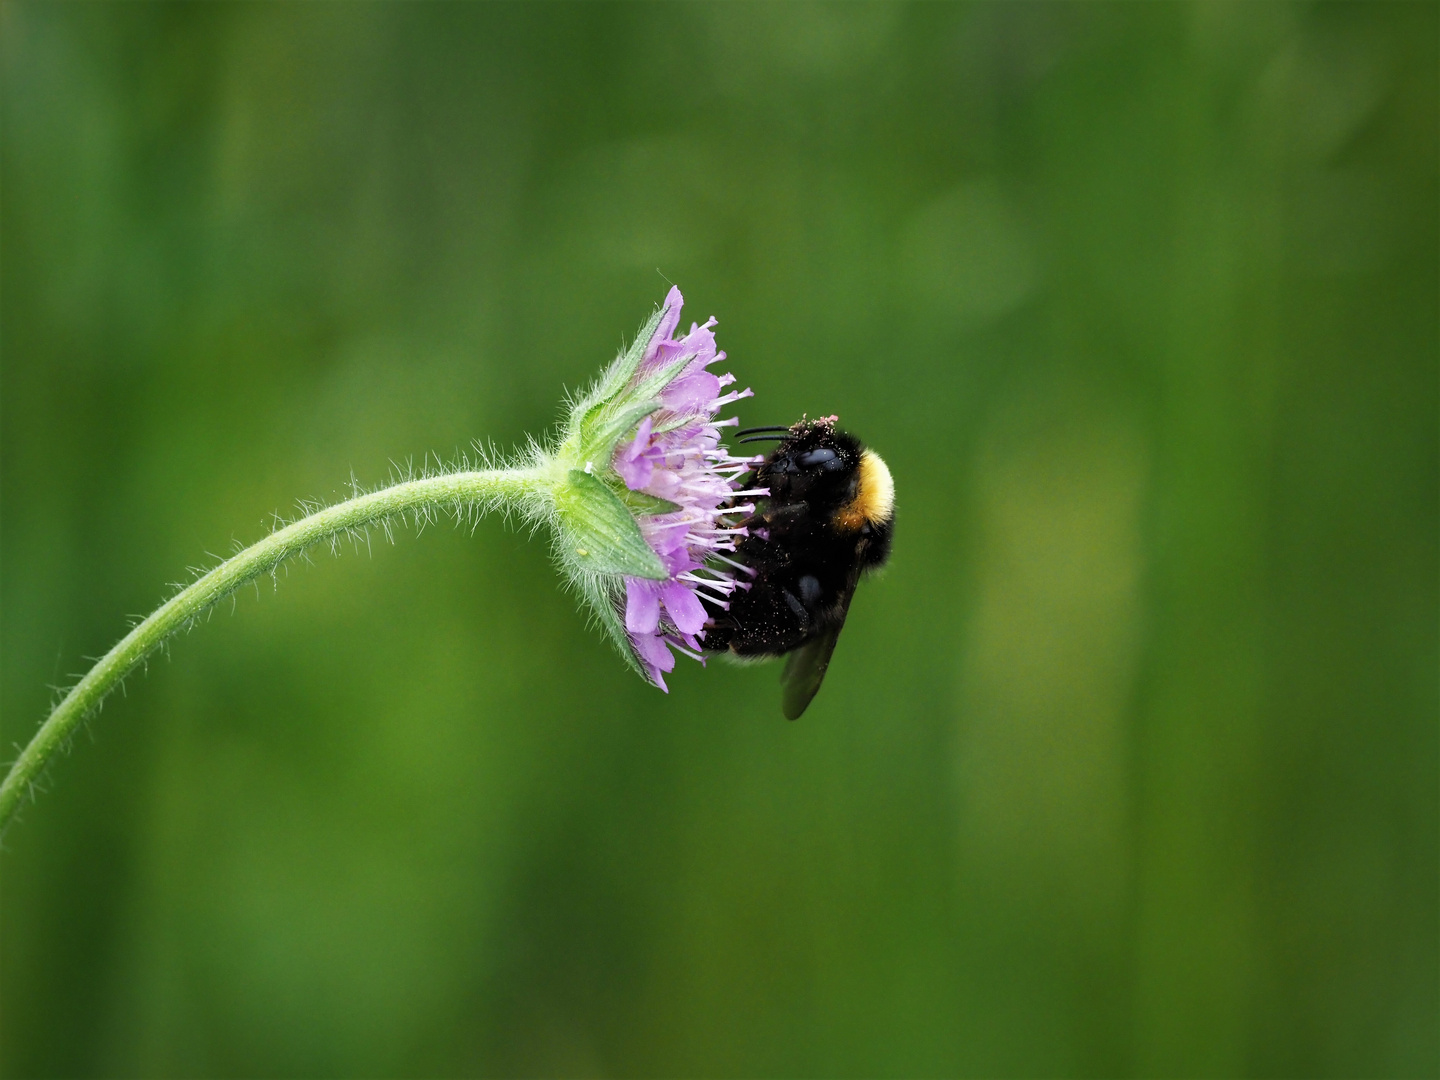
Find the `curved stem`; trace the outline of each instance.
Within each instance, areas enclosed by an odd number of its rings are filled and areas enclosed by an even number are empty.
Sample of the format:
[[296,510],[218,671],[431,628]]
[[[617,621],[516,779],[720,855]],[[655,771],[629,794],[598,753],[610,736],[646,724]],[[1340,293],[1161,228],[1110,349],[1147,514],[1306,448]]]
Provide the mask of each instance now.
[[549,487],[544,472],[538,468],[455,472],[404,482],[321,509],[280,529],[217,566],[169,599],[107,652],[61,700],[13,764],[0,787],[0,830],[4,829],[54,752],[61,747],[77,726],[139,662],[166,639],[236,589],[311,546],[398,515],[444,509],[456,511],[487,510],[500,506],[522,510]]

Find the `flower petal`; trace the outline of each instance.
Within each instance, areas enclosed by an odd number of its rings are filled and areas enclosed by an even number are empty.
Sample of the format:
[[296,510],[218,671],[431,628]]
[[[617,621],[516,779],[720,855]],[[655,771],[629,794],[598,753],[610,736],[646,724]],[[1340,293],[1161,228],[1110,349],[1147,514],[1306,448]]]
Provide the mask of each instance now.
[[625,624],[627,630],[633,635],[645,635],[652,634],[658,626],[660,613],[660,594],[653,584],[642,579],[626,577],[625,581],[627,597],[626,603]]
[[718,397],[720,389],[720,378],[702,369],[680,377],[671,382],[661,394],[661,400],[667,408],[677,413],[708,411],[710,405]]
[[664,637],[656,634],[631,635],[631,639],[650,677],[658,687],[668,693],[668,688],[664,681],[662,673],[674,670],[675,659]]
[[675,663],[675,657],[671,652],[664,637],[657,634],[651,633],[636,636],[635,643],[640,654],[646,662],[653,665],[666,672],[673,670]]
[[679,341],[687,350],[697,354],[697,358],[703,361],[699,366],[706,366],[723,357],[723,353],[717,353],[715,337],[712,329],[718,322],[713,316],[703,325],[692,324],[690,332]]
[[615,461],[615,469],[630,490],[635,491],[642,489],[652,481],[654,473],[654,463],[650,458],[641,456],[629,459],[622,456]]
[[673,285],[664,302],[664,313],[650,341],[647,345],[641,364],[644,368],[655,363],[661,344],[669,341],[679,324],[683,302],[683,297],[679,288]]
[[656,469],[644,489],[647,493],[672,502],[680,502],[680,492],[683,482],[680,476],[672,470],[666,469]]
[[667,614],[681,633],[688,636],[699,632],[704,626],[708,618],[708,614],[690,586],[683,582],[671,580],[663,584],[660,591]]
[[654,457],[649,452],[652,448],[652,417],[647,415],[640,422],[634,439],[618,448],[614,456],[614,467],[630,490],[640,490],[650,481],[654,471]]
[[673,577],[679,574],[697,569],[701,566],[700,562],[692,557],[688,545],[683,545],[673,551],[660,555],[661,562],[669,574]]
[[635,438],[622,451],[626,456],[632,459],[641,456],[650,446],[653,423],[653,415],[645,415],[637,426]]
[[656,553],[663,556],[683,547],[691,522],[683,516],[666,515],[668,516],[654,518],[642,524],[642,532],[647,542]]

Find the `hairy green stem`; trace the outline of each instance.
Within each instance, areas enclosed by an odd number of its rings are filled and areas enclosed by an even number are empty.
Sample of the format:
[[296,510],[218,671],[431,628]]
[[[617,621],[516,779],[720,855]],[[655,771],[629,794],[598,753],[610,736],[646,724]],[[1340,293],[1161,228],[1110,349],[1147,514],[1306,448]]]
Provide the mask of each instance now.
[[397,516],[416,514],[427,517],[438,509],[462,514],[501,507],[524,511],[549,489],[548,473],[540,468],[452,472],[408,481],[321,509],[280,529],[212,569],[163,604],[106,653],[60,701],[14,763],[0,786],[0,831],[6,826],[56,750],[63,746],[75,728],[134,667],[168,638],[218,601],[307,548]]

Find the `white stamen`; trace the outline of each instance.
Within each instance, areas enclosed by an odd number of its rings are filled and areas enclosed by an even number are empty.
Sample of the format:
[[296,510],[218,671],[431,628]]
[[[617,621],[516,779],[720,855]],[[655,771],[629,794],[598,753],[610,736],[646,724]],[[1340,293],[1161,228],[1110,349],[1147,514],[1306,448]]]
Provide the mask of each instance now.
[[748,574],[753,578],[758,575],[758,571],[753,568],[717,553],[714,557]]

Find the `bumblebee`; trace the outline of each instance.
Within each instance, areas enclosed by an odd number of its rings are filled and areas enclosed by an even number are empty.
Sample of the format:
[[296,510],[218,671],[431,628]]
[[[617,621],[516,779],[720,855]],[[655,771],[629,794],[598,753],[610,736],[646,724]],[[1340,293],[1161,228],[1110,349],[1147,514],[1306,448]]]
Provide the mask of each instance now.
[[738,432],[740,442],[774,441],[778,444],[759,463],[746,487],[768,488],[769,495],[758,500],[754,513],[740,522],[749,532],[738,544],[735,556],[751,586],[731,594],[729,608],[713,616],[704,639],[706,651],[725,652],[744,659],[789,655],[782,677],[784,715],[793,721],[803,713],[821,686],[861,575],[884,564],[890,554],[894,516],[894,485],[885,461],[851,435],[836,428],[837,417],[801,421],[789,427],[750,428]]

